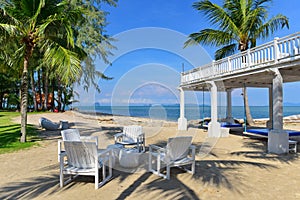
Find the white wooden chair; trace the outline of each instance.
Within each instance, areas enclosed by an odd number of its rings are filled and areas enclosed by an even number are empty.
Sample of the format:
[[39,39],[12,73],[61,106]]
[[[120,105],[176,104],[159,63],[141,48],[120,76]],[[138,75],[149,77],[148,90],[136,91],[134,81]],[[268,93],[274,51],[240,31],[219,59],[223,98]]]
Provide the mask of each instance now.
[[64,151],[62,148],[62,141],[91,141],[96,143],[97,149],[98,147],[98,137],[96,136],[80,136],[79,130],[77,129],[65,129],[67,130],[61,130],[62,140],[58,140],[58,161],[60,161],[59,154]]
[[[98,152],[97,147],[95,142],[88,142],[68,141],[64,141],[65,151],[61,153],[60,158],[60,187],[62,187],[70,182],[79,175],[91,176],[95,176],[95,189],[97,189],[103,185],[112,178],[112,153],[111,149],[107,149],[104,151]],[[102,167],[102,181],[99,181],[99,171]],[[70,175],[69,179],[65,181],[64,175]],[[108,166],[108,175],[107,177],[106,170],[106,166]],[[65,157],[67,157],[68,163],[64,162]]]
[[135,145],[139,151],[145,152],[145,136],[143,132],[143,130],[141,126],[133,125],[130,126],[124,126],[123,131],[122,133],[115,134],[114,136],[115,140],[115,144],[120,144],[124,146],[127,145]]
[[[181,137],[169,138],[166,147],[164,148],[154,145],[149,145],[149,171],[153,173],[166,179],[170,179],[170,167],[180,167],[189,173],[194,174],[195,170],[195,146],[191,145],[192,137],[187,137]],[[152,169],[152,157],[156,157],[156,169]],[[164,165],[166,168],[166,175],[160,172]],[[186,165],[191,165],[190,169],[182,167]]]

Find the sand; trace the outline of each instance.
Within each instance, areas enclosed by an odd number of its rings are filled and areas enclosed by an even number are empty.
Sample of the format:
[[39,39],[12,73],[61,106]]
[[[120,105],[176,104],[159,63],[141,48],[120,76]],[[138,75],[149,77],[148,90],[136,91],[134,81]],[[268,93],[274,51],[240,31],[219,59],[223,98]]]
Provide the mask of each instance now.
[[[57,140],[61,138],[59,131],[50,131],[40,130],[40,135],[42,139],[37,146],[25,150],[0,155],[0,199],[130,199],[149,199],[153,200],[158,199],[226,199],[300,199],[300,160],[297,154],[276,155],[266,153],[267,140],[263,138],[245,136],[240,133],[230,134],[227,138],[210,139],[206,138],[207,132],[196,128],[189,128],[189,132],[177,132],[176,123],[149,120],[138,118],[103,116],[99,117],[82,115],[71,112],[53,113],[28,115],[28,123],[38,125],[38,119],[42,116],[54,121],[68,120],[72,128],[78,128],[82,135],[97,135],[99,139],[99,147],[104,148],[108,145],[113,143],[113,135],[121,130],[123,125],[136,123],[142,125],[146,134],[146,147],[150,144],[165,144],[167,138],[179,135],[193,135],[193,144],[197,146],[196,171],[194,176],[179,169],[171,168],[171,180],[165,180],[148,172],[143,164],[136,169],[113,169],[113,179],[98,190],[94,189],[94,179],[90,177],[79,178],[61,189],[59,185],[59,164],[57,158]],[[214,145],[211,151],[207,151],[205,155],[198,153],[203,144],[208,142]],[[290,120],[284,127],[300,130],[299,123]],[[300,137],[294,139],[300,141]],[[19,118],[14,119],[19,122]]]

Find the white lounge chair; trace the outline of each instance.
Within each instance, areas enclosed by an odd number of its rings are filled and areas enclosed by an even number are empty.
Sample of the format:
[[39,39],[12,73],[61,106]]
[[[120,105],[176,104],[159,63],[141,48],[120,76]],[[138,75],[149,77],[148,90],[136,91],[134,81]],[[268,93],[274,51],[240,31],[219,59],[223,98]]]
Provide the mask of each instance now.
[[62,120],[58,122],[60,123],[53,122],[50,120],[46,118],[42,117],[39,120],[39,125],[40,127],[45,129],[47,130],[51,130],[53,131],[61,129],[61,130],[68,129],[69,127],[68,121]]
[[52,130],[50,131],[58,130],[60,128],[60,124],[53,122],[50,120],[42,117],[42,118],[39,119],[39,125],[43,128],[47,130]]
[[[154,145],[149,145],[149,171],[153,173],[166,179],[170,179],[170,167],[180,167],[189,173],[194,174],[195,170],[195,146],[191,145],[192,137],[185,137],[181,137],[169,138],[166,147],[164,148]],[[152,169],[152,157],[156,157],[156,169]],[[166,166],[166,175],[160,172],[162,167]],[[191,169],[184,168],[185,165],[191,165]]]
[[[60,187],[62,187],[66,184],[70,182],[79,175],[91,176],[95,176],[95,189],[97,189],[103,185],[112,178],[112,153],[110,148],[104,151],[98,152],[98,150],[95,142],[88,142],[68,141],[64,141],[65,151],[60,154]],[[99,169],[102,168],[102,181],[99,181]],[[65,181],[64,175],[70,175],[69,179]],[[108,166],[108,175],[107,177],[106,170],[106,166]],[[65,157],[67,157],[68,163],[64,162]]]
[[120,133],[114,135],[115,139],[115,144],[120,144],[124,146],[127,145],[135,145],[138,150],[144,152],[145,150],[145,136],[143,132],[143,130],[141,126],[132,125],[130,126],[124,126],[123,131],[124,132]]
[[59,154],[64,151],[62,148],[62,141],[91,141],[96,143],[97,149],[98,147],[98,137],[96,136],[80,136],[79,130],[77,129],[66,129],[61,131],[62,139],[63,140],[58,140],[58,161],[60,161]]

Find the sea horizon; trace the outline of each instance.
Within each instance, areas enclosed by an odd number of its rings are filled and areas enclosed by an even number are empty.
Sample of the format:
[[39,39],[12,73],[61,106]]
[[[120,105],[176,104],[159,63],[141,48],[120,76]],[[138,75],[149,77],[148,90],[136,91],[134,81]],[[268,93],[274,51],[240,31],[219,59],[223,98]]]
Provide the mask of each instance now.
[[[100,106],[99,105],[93,106],[80,106],[76,107],[79,112],[101,115],[101,114],[126,116],[148,118],[155,119],[159,119],[169,121],[175,121],[179,118],[180,112],[180,105],[149,105],[140,105],[118,106],[110,106],[106,105]],[[189,120],[197,120],[206,118],[210,118],[210,106],[206,105],[185,105],[185,117]],[[269,106],[250,106],[250,111],[253,119],[258,119],[269,118]],[[300,106],[283,106],[283,117],[285,117],[300,114]],[[245,115],[244,106],[232,106],[232,114],[233,118],[238,119],[244,119]],[[226,118],[226,106],[218,106],[218,118]]]

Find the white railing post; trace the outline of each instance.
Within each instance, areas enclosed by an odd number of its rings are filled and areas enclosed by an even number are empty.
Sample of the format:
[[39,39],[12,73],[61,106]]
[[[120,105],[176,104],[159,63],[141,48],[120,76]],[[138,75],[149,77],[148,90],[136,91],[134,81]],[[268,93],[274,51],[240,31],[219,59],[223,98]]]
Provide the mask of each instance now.
[[280,38],[276,37],[274,39],[274,62],[277,63],[279,58],[279,54],[278,39]]
[[232,71],[232,67],[230,59],[230,57],[227,58],[228,66],[228,71],[231,72]]
[[215,76],[217,71],[215,65],[215,60],[213,60],[212,63],[212,68],[213,76]]
[[246,62],[248,63],[247,66],[250,67],[252,65],[251,60],[251,58],[250,49],[247,50],[247,55]]

